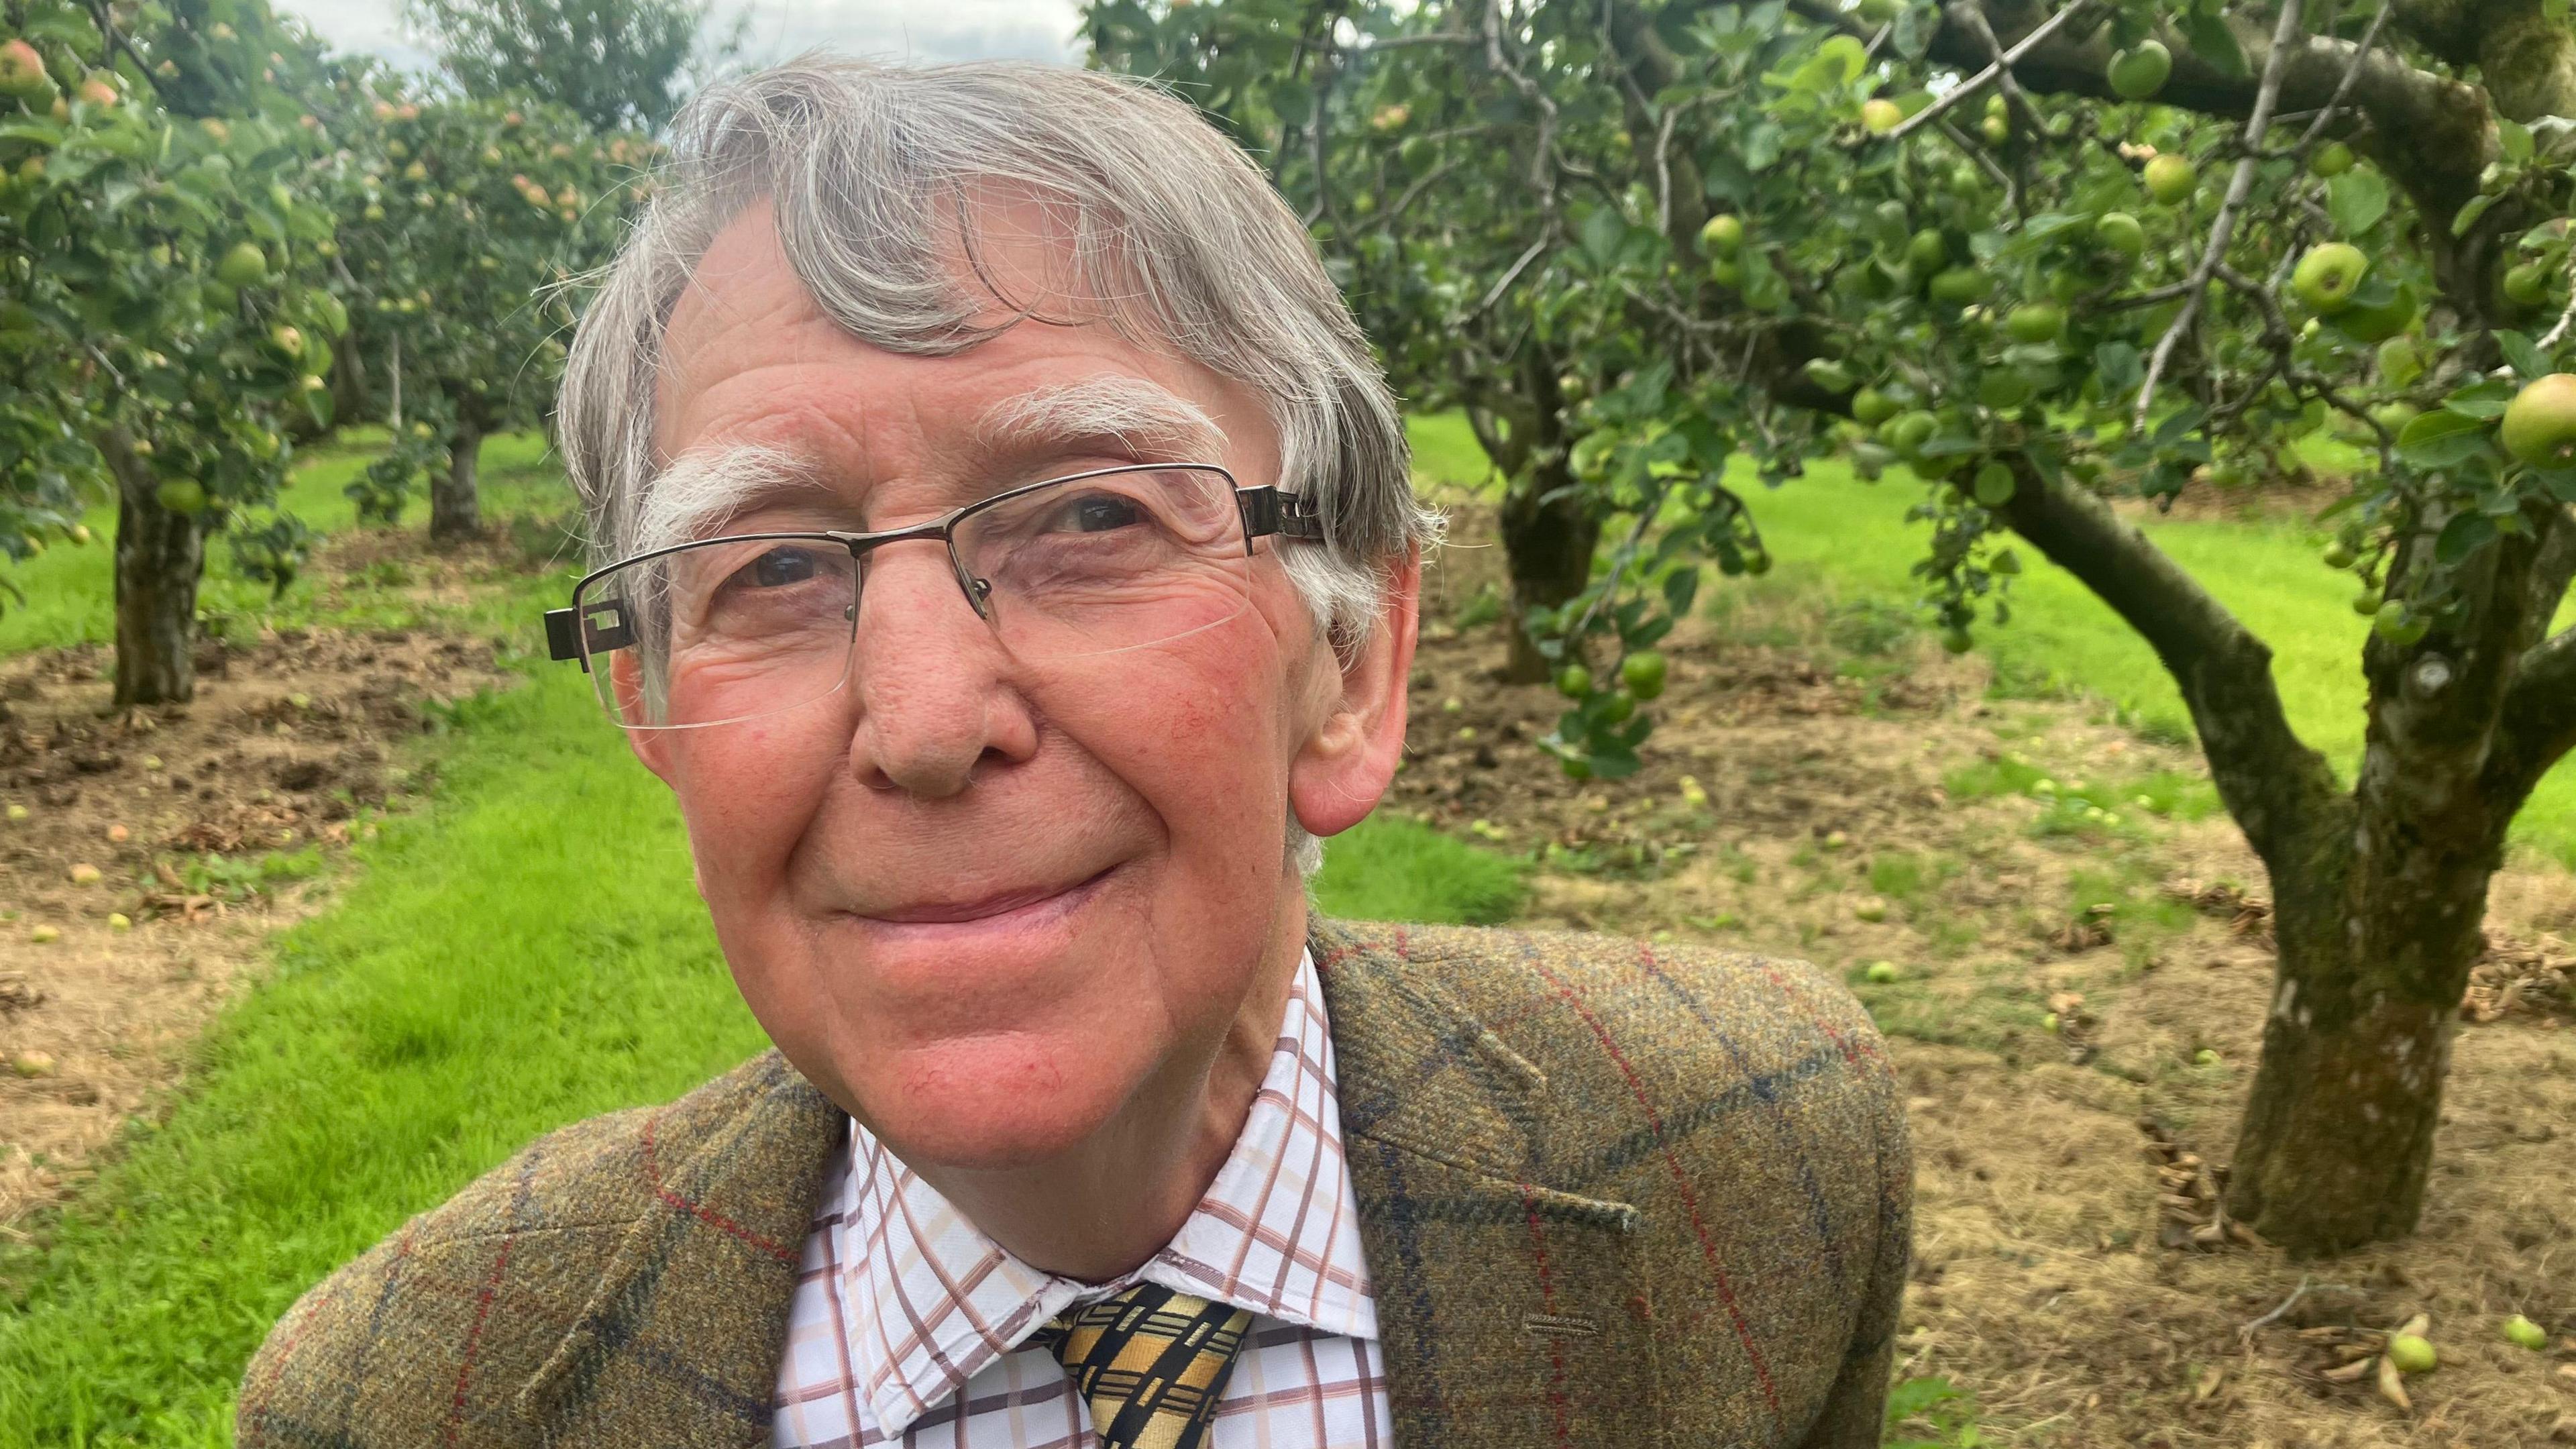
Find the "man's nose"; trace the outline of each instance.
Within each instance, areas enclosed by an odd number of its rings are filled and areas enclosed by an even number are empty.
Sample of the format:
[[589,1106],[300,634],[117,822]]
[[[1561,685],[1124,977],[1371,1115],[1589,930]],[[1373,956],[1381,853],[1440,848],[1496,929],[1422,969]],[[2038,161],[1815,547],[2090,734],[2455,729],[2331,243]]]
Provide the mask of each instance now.
[[971,785],[979,766],[1028,758],[1036,746],[1036,722],[1009,677],[1007,657],[958,584],[944,549],[932,539],[882,545],[865,559],[850,670],[858,709],[850,752],[850,769],[864,784],[936,799],[952,797]]

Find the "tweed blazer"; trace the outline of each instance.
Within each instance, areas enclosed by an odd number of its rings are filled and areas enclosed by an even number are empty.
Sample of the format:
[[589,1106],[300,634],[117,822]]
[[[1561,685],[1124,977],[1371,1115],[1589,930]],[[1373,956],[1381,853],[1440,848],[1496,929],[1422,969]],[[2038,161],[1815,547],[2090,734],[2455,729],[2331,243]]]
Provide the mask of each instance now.
[[[1845,989],[1805,964],[1602,937],[1316,922],[1310,933],[1337,1052],[1339,1097],[1398,1445],[1522,1449],[1544,1446],[1875,1446],[1908,1253],[1911,1172],[1900,1097],[1878,1035]],[[555,1132],[313,1287],[278,1323],[246,1372],[237,1418],[243,1448],[750,1449],[764,1444],[803,1239],[846,1117],[773,1051],[668,1106],[609,1114]]]

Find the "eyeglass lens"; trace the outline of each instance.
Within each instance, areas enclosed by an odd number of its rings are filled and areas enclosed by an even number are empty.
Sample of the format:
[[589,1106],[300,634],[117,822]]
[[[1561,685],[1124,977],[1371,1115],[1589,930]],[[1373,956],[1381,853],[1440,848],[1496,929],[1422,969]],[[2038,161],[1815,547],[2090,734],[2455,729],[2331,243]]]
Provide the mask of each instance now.
[[[857,641],[911,622],[862,608],[867,574],[880,565],[875,550],[854,558],[849,544],[819,536],[720,539],[632,561],[591,579],[576,595],[575,612],[594,684],[610,715],[628,728],[685,728],[738,721],[808,705],[843,687]],[[957,519],[953,551],[968,597],[1008,656],[1032,664],[1081,659],[1162,643],[1232,620],[1250,606],[1251,570],[1233,482],[1215,469],[1158,466],[1069,479],[1000,495]],[[902,540],[879,548],[924,546]]]

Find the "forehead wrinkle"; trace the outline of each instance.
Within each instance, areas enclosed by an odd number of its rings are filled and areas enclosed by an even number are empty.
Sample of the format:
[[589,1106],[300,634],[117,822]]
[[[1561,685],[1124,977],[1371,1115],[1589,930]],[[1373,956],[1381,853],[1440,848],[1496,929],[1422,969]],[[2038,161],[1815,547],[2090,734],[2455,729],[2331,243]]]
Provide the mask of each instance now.
[[693,451],[671,461],[646,487],[638,513],[633,551],[646,552],[710,536],[730,519],[755,504],[792,496],[836,497],[822,478],[818,461],[802,451],[767,445],[741,444]]
[[1220,454],[1227,436],[1203,408],[1157,384],[1124,375],[1093,378],[1037,389],[992,404],[978,417],[972,435],[988,455],[1039,449],[1054,443],[1107,438],[1139,451],[1161,451],[1213,458]]

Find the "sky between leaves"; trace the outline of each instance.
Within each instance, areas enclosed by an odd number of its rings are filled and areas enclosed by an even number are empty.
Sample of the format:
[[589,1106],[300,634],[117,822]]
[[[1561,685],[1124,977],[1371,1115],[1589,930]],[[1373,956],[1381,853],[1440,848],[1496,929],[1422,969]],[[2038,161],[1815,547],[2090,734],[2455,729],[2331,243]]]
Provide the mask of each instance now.
[[[998,57],[1074,61],[1078,0],[734,0],[715,7],[722,16],[741,10],[751,18],[742,62],[754,65],[784,59],[817,46],[877,59],[927,63]],[[401,0],[275,0],[278,10],[301,17],[337,49],[377,53],[407,68],[428,69],[431,57],[405,37],[399,19]]]

